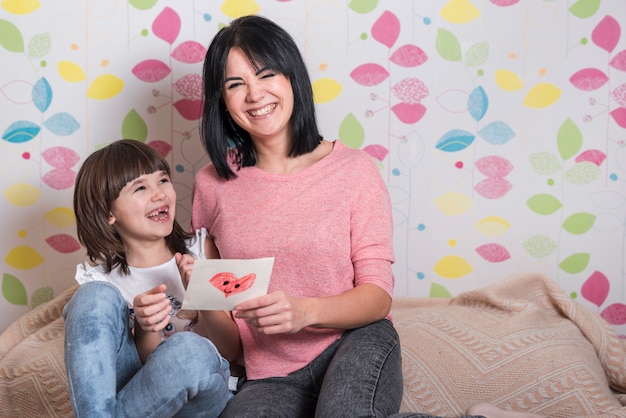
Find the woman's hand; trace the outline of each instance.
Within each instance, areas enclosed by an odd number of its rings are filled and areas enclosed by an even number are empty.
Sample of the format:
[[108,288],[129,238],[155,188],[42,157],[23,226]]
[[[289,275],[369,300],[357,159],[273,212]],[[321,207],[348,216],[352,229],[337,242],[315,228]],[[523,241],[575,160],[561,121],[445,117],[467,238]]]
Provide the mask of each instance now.
[[275,292],[242,302],[235,307],[235,317],[243,319],[261,334],[284,334],[295,333],[310,325],[310,316],[308,313],[308,306],[307,299],[296,298],[289,295],[282,291],[275,291]]
[[150,332],[156,332],[165,328],[170,320],[170,313],[172,308],[170,302],[165,293],[167,286],[163,284],[136,296],[133,301],[133,306],[135,317],[135,324],[140,326],[143,331]]
[[183,284],[183,285],[186,290],[190,279],[193,266],[195,261],[194,257],[188,254],[184,255],[180,253],[176,253],[175,256],[176,263],[178,267]]
[[392,300],[385,290],[373,284],[364,283],[338,295],[321,297],[297,298],[280,291],[245,301],[235,307],[234,317],[243,319],[260,333],[269,334],[296,333],[306,327],[311,327],[341,329],[352,329],[366,325],[384,318],[389,314]]

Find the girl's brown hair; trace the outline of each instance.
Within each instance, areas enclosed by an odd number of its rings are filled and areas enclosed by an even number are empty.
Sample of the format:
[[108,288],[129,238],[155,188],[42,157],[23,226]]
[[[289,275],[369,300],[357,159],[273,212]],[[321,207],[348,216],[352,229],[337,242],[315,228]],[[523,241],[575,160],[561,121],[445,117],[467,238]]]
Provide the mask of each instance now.
[[[129,269],[125,254],[124,244],[109,221],[112,204],[126,184],[142,175],[162,171],[166,172],[171,176],[170,168],[167,162],[156,150],[138,140],[122,139],[92,153],[83,163],[76,178],[73,202],[77,226],[77,235],[80,242],[86,249],[90,262],[103,264],[107,273],[119,266],[124,274],[129,274]],[[167,246],[172,253],[188,253],[185,241],[190,236],[174,219],[173,232],[165,238]]]

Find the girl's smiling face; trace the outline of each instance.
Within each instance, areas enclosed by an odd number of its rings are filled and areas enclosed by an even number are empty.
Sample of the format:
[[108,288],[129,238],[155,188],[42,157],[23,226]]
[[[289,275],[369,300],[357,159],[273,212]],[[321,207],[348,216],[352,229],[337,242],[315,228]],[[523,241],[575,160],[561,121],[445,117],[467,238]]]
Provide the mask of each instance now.
[[157,171],[150,174],[144,174],[126,184],[112,204],[108,223],[113,226],[127,247],[137,243],[161,240],[172,233],[175,214],[176,194],[167,171]]
[[253,140],[258,140],[276,138],[290,139],[290,120],[292,115],[294,103],[292,86],[290,80],[285,76],[276,72],[269,68],[262,68],[257,71],[240,48],[236,47],[230,50],[227,61],[226,70],[226,77],[223,90],[223,98],[228,112],[237,125],[247,131]]

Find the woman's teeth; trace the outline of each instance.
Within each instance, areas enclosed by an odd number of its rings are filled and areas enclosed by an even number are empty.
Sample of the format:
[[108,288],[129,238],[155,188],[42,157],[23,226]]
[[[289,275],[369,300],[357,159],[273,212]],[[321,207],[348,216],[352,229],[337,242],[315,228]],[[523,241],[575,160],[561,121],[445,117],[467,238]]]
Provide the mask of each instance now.
[[248,113],[252,116],[263,116],[268,114],[275,109],[276,105],[275,104],[271,104],[257,110],[250,110]]

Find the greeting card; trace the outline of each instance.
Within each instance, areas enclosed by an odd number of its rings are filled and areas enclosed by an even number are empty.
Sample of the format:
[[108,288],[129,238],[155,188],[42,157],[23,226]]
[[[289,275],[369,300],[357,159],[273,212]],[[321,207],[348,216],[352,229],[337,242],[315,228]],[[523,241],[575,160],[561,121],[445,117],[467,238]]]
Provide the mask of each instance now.
[[191,276],[183,302],[182,309],[211,310],[231,310],[239,303],[257,296],[266,295],[274,261],[273,257],[243,260],[233,259],[217,259],[195,260]]

